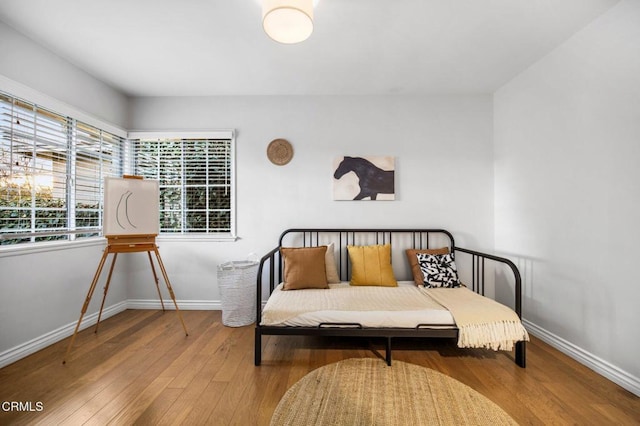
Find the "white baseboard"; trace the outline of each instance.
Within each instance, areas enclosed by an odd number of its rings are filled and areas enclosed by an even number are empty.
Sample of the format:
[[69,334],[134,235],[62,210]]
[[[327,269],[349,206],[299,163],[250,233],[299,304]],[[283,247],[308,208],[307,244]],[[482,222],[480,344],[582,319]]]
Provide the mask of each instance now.
[[[177,300],[177,303],[180,310],[222,310],[222,304],[220,300]],[[127,301],[127,309],[162,309],[162,305],[158,299],[131,299]],[[175,308],[172,300],[163,300],[165,309],[170,310],[174,310]],[[266,301],[262,301],[262,309],[266,305]]]
[[[222,310],[222,306],[220,301],[216,300],[177,300],[177,303],[180,310]],[[158,309],[162,309],[162,305],[159,299],[129,299],[127,302],[127,309],[138,309],[142,310],[151,309],[155,310]],[[168,299],[169,300],[163,300],[164,308],[167,310],[176,310],[172,300]]]
[[560,351],[634,394],[640,397],[640,379],[575,345],[535,324],[523,319],[523,323],[525,327],[531,334]]
[[[67,337],[71,336],[76,328],[77,320],[15,347],[0,353],[0,368],[19,360]],[[103,311],[101,321],[127,309],[127,302],[123,301],[107,307]],[[98,312],[84,316],[80,329],[80,331],[97,323]]]

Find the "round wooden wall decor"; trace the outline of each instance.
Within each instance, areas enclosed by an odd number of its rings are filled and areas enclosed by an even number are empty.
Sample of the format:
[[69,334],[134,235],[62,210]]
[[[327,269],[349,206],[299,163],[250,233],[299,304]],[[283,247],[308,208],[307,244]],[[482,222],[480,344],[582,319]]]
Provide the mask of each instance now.
[[273,164],[280,165],[284,165],[290,162],[293,156],[293,149],[291,145],[287,140],[283,139],[273,139],[268,146],[267,151],[267,155],[269,159]]

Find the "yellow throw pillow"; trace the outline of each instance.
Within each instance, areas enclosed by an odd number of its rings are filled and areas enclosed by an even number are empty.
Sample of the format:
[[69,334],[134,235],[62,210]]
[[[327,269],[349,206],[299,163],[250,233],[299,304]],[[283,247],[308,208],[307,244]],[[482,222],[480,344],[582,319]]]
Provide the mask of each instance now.
[[284,261],[284,280],[283,290],[291,290],[311,288],[319,288],[324,289],[328,288],[325,264],[325,254],[328,246],[321,246],[317,247],[295,248],[280,248],[281,255]]
[[406,254],[409,264],[411,268],[414,281],[417,285],[424,285],[424,276],[417,259],[417,254],[425,254],[440,255],[449,253],[449,247],[442,247],[444,248],[432,249],[407,249]]
[[385,286],[394,287],[398,285],[394,275],[391,263],[391,247],[388,243],[384,245],[356,246],[347,245],[347,247],[352,267],[352,272],[350,284],[356,286]]

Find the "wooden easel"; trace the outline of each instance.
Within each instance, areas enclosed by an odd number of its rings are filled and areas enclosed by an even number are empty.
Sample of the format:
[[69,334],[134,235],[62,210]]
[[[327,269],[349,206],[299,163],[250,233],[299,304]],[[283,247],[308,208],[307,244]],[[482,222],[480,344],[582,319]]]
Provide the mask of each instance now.
[[[134,231],[134,233],[117,235],[111,235],[107,230],[110,223],[107,219],[108,214],[114,216],[119,226],[124,229],[117,216],[117,212],[112,212],[105,207],[105,236],[108,241],[88,292],[72,337],[63,360],[64,365],[69,355],[82,321],[92,297],[109,254],[114,254],[109,270],[95,330],[97,332],[117,257],[119,253],[147,252],[153,275],[163,311],[166,311],[159,286],[159,281],[151,254],[153,251],[155,255],[169,293],[173,302],[178,316],[186,335],[188,334],[183,318],[177,304],[176,299],[155,241],[158,230],[157,226],[158,222],[158,216],[148,218],[147,223],[151,223],[152,227],[148,228],[148,233],[140,233],[140,228],[133,225],[129,219],[127,207],[125,204],[126,220]],[[137,182],[142,181],[142,177],[125,175],[123,180],[115,180],[122,182]],[[126,191],[127,201],[132,192]],[[154,198],[157,199],[157,183]],[[121,194],[119,208],[123,199]],[[106,204],[107,195],[105,195],[105,206]],[[107,186],[105,182],[105,194]]]
[[186,335],[188,336],[187,329],[177,304],[176,299],[155,241],[156,235],[128,235],[126,236],[107,236],[108,242],[88,292],[72,337],[63,360],[63,364],[65,363],[71,350],[83,318],[90,302],[109,254],[113,253],[113,257],[111,262],[96,326],[94,332],[97,333],[100,321],[116,260],[119,253],[147,252],[159,297],[164,312],[165,309],[159,286],[159,281],[152,258],[151,253],[155,254],[158,263],[171,298],[173,302],[178,316]]

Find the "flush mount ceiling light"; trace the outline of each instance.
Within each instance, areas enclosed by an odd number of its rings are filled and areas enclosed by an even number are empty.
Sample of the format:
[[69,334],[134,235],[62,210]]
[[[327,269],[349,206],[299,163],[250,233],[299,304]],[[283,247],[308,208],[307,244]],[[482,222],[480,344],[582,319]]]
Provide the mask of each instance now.
[[301,42],[307,39],[313,31],[313,0],[263,0],[263,28],[269,37],[278,42],[286,44],[292,44]]

